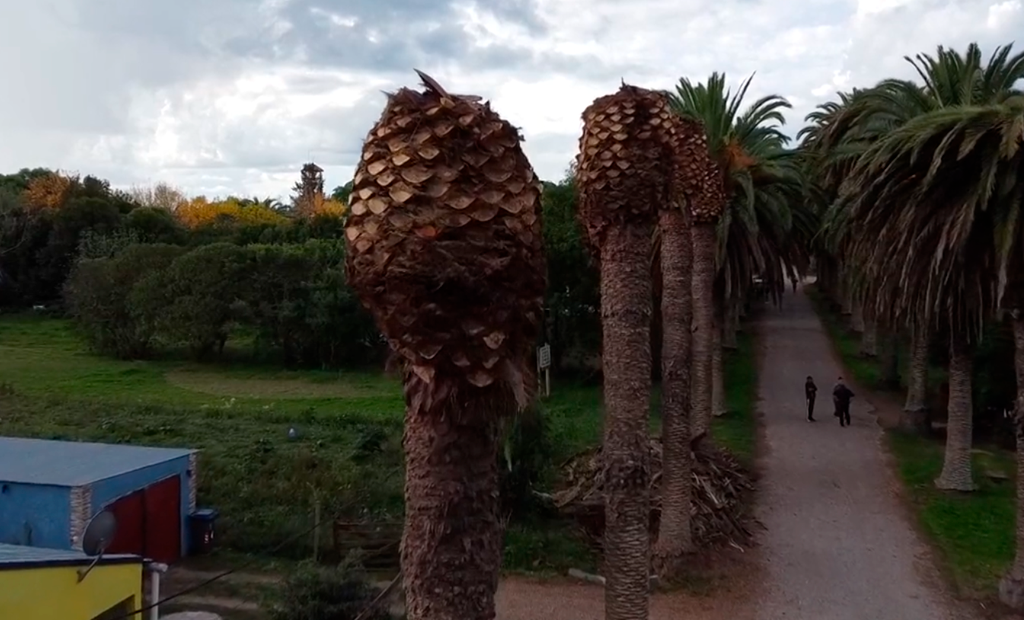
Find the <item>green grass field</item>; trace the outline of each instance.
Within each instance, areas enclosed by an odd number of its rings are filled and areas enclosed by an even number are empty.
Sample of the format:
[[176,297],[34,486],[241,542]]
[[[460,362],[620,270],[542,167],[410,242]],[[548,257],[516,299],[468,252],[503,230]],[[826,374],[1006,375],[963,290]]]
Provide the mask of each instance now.
[[[1013,453],[981,445],[974,456],[974,472],[978,490],[970,494],[945,493],[935,489],[933,482],[942,469],[943,444],[936,440],[890,431],[888,435],[889,445],[897,463],[897,467],[921,526],[936,548],[944,571],[963,595],[989,597],[995,594],[998,581],[1013,558],[1014,549],[1015,497],[1013,477],[1016,471]],[[858,384],[868,387],[877,386],[879,373],[877,362],[858,356],[859,344],[857,336],[848,332],[839,316],[830,313],[819,295],[811,294],[818,312],[849,373]],[[994,482],[986,475],[986,471],[996,471],[1009,475],[1010,480]],[[931,369],[929,379],[931,385],[937,385],[945,373],[940,369]]]
[[[128,362],[96,356],[86,351],[67,321],[28,315],[0,316],[0,434],[59,439],[103,441],[200,448],[199,503],[221,509],[221,541],[228,549],[265,554],[311,527],[314,491],[322,498],[324,512],[359,519],[399,520],[402,508],[402,477],[401,431],[404,405],[398,380],[380,372],[285,371],[248,364],[199,365],[178,361]],[[600,387],[560,383],[555,377],[552,396],[544,401],[543,410],[555,455],[553,467],[574,453],[599,443],[602,434]],[[546,522],[538,524],[510,524],[506,543],[506,568],[536,572],[563,571],[569,567],[592,567],[596,558],[574,535],[570,524]],[[754,452],[756,369],[751,335],[741,336],[740,349],[727,357],[729,404],[734,413],[715,420],[713,433],[724,444],[749,462]],[[312,536],[286,545],[287,554],[297,558],[310,556]],[[298,439],[289,440],[289,428],[298,430]],[[321,538],[327,545],[331,534],[325,530]]]

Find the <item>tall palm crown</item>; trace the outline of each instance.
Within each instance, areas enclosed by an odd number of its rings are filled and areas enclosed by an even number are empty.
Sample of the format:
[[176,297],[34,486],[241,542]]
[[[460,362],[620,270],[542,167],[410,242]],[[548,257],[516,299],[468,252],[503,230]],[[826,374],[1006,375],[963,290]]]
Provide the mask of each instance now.
[[844,221],[840,228],[857,234],[850,249],[865,269],[862,287],[869,283],[880,310],[889,309],[902,316],[931,316],[943,321],[949,318],[962,327],[976,326],[996,301],[998,291],[988,287],[995,257],[988,251],[998,211],[991,211],[991,205],[1004,204],[1013,191],[1000,171],[1015,156],[1014,111],[1019,104],[1019,94],[1012,86],[1024,76],[1024,54],[1010,55],[1010,46],[999,48],[983,66],[979,48],[972,44],[965,54],[939,47],[936,57],[920,54],[916,60],[907,59],[918,71],[924,86],[889,79],[865,94],[862,124],[894,129],[871,136],[872,140],[861,145],[863,150],[850,181],[851,190],[836,205],[834,217]]
[[[785,123],[783,110],[791,108],[789,102],[777,95],[764,96],[743,109],[744,102],[753,74],[744,81],[735,93],[727,87],[725,74],[713,73],[705,83],[694,83],[684,77],[670,96],[673,109],[682,116],[698,120],[705,126],[710,154],[722,176],[727,202],[718,230],[718,292],[727,299],[740,296],[754,275],[765,275],[774,295],[780,295],[787,275],[793,276],[807,266],[806,244],[796,238],[810,239],[816,226],[814,215],[804,207],[804,174],[794,151],[785,148],[789,139],[780,129]],[[789,273],[783,273],[783,264]]]

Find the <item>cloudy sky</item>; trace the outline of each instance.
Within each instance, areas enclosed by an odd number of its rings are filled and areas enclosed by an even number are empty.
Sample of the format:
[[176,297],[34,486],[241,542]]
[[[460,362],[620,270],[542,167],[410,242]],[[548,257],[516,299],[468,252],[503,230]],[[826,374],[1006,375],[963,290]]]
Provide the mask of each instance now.
[[789,124],[794,134],[806,112],[841,88],[869,84],[887,76],[913,76],[902,56],[979,41],[986,55],[1024,30],[1022,0],[329,0],[0,0],[0,72],[5,86],[0,101],[0,173],[39,166],[96,174],[122,186],[168,181],[194,193],[286,196],[301,164],[311,159],[324,166],[329,187],[349,181],[364,136],[385,105],[381,91],[417,83],[412,67],[427,71],[452,92],[480,94],[525,133],[527,154],[543,178],[558,178],[574,154],[582,109],[596,97],[616,89],[621,79],[643,86],[668,88],[682,76],[703,80],[711,71],[725,71],[733,85],[756,70],[748,100],[773,92],[787,97],[794,105]]

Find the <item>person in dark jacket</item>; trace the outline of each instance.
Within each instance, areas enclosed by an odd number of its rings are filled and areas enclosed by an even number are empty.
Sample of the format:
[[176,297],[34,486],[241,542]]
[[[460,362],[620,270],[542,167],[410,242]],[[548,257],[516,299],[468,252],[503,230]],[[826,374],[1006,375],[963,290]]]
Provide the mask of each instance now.
[[813,415],[817,389],[812,377],[808,376],[805,383],[805,395],[807,403],[807,419],[810,421],[815,421]]
[[850,401],[855,395],[845,384],[842,377],[839,377],[837,382],[833,390],[833,398],[835,409],[835,416],[839,418],[841,426],[847,426],[851,424],[850,411]]

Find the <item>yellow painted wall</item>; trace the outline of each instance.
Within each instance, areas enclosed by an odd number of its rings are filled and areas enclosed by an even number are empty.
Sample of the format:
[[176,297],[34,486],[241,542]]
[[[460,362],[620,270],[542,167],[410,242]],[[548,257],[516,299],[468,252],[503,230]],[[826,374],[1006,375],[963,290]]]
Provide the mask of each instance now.
[[81,583],[77,582],[77,567],[55,567],[0,570],[0,619],[21,620],[91,620],[98,615],[129,597],[134,597],[135,605],[133,610],[137,610],[141,604],[142,570],[141,562],[132,564],[97,565]]

